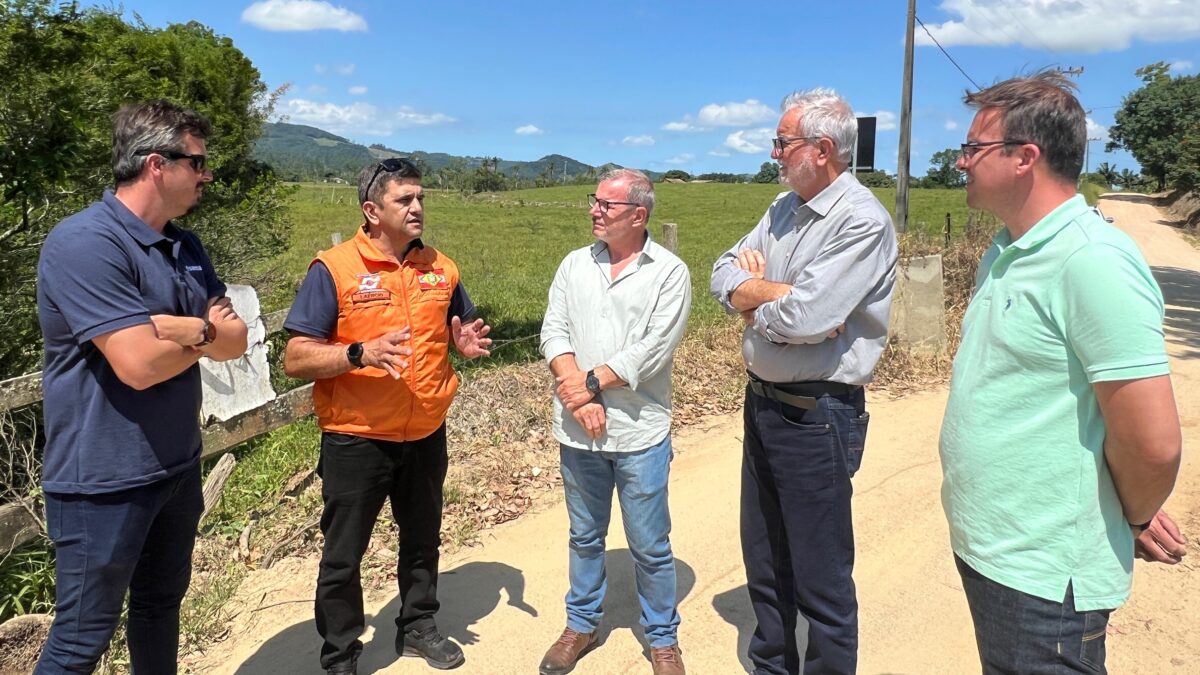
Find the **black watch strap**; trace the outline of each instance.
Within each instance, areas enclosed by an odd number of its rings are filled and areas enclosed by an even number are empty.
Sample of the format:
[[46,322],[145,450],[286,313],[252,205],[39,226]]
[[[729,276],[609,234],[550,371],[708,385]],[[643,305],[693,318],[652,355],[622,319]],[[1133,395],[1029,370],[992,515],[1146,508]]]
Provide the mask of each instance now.
[[348,346],[346,352],[349,362],[357,369],[364,367],[362,360],[364,349],[362,342],[354,342]]
[[598,378],[595,374],[595,370],[589,370],[586,374],[585,381],[585,385],[588,391],[594,395],[599,395],[601,391],[600,383]]

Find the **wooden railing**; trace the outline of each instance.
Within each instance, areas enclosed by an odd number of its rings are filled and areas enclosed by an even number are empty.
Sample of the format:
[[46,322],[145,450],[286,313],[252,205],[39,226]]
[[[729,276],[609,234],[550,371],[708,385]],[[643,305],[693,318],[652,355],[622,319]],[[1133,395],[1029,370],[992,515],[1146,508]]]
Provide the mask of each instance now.
[[[241,443],[298,420],[312,413],[311,383],[288,391],[260,406],[227,420],[210,423],[202,428],[203,444],[202,458],[207,459],[221,455]],[[0,503],[0,559],[16,548],[35,540],[42,529],[32,506],[26,503]],[[36,372],[0,382],[0,414],[42,401],[42,372]],[[285,309],[261,316],[267,335],[281,330],[288,311]]]

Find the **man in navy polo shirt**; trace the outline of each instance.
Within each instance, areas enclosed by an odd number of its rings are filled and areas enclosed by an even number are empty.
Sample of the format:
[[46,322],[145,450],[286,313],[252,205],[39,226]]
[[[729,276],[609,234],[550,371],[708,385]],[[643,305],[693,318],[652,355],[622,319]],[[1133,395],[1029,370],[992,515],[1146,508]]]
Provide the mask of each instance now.
[[205,138],[212,132],[208,120],[163,100],[124,107],[114,116],[112,164],[117,187],[91,206],[59,223],[45,240],[38,267],[37,301],[45,346],[43,381],[46,439],[43,480],[48,532],[56,546],[56,613],[36,673],[92,672],[115,631],[126,591],[130,594],[127,634],[133,672],[158,674],[176,672],[180,604],[189,584],[195,532],[203,506],[200,478],[201,437],[198,422],[201,399],[200,356],[229,361],[246,349],[246,325],[235,314],[198,238],[170,221],[194,210],[212,173],[206,169]]

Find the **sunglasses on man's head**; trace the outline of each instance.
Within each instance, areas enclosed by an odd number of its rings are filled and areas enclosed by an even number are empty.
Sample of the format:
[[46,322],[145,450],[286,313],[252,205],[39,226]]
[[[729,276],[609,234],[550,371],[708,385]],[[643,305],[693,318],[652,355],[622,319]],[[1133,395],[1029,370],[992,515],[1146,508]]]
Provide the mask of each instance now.
[[407,169],[416,174],[418,171],[417,167],[409,160],[402,158],[389,158],[379,162],[367,185],[365,194],[369,195],[372,186],[379,174],[383,172],[391,173]]

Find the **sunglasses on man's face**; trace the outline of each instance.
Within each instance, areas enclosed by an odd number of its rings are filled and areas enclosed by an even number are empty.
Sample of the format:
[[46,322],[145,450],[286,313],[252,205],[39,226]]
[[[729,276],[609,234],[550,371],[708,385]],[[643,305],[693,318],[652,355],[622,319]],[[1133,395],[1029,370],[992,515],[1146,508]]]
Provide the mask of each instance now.
[[204,154],[191,154],[170,150],[147,150],[145,151],[139,151],[136,155],[144,155],[157,154],[169,160],[176,161],[183,159],[189,160],[195,172],[205,172],[208,157]]

